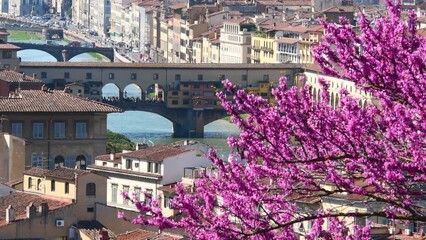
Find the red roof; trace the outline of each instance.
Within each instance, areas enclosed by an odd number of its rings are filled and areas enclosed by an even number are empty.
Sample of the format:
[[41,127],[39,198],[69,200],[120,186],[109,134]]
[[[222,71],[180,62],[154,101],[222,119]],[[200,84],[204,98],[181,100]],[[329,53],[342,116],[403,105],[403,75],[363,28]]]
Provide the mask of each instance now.
[[179,4],[175,4],[170,6],[171,9],[175,9],[174,10],[187,8],[187,4],[185,3],[181,3]]
[[182,149],[165,145],[157,145],[157,146],[141,149],[131,152],[127,153],[123,153],[123,157],[129,157],[144,160],[154,161],[161,162],[166,159],[175,156],[179,155],[183,153],[191,151],[192,150],[186,149]]
[[[42,83],[42,81],[40,80],[18,72],[11,70],[2,70],[4,71],[0,71],[0,80],[6,81],[9,82],[25,82],[25,83],[29,82],[34,83]],[[1,43],[0,45],[1,47]]]
[[0,112],[69,112],[81,113],[83,112],[90,113],[103,112],[101,113],[121,112],[121,109],[113,106],[88,99],[69,94],[62,91],[52,90],[54,91],[30,90],[22,90],[12,97],[0,97]]
[[15,220],[21,220],[26,218],[26,208],[31,202],[37,207],[43,202],[48,202],[48,210],[53,210],[64,207],[68,205],[72,204],[71,200],[67,200],[51,197],[44,196],[33,194],[21,192],[15,192],[5,196],[0,197],[0,225],[6,225],[5,216],[6,208],[11,204],[15,212]]
[[300,41],[299,39],[292,38],[288,38],[282,37],[284,38],[280,38],[276,40],[279,43],[294,44]]
[[21,48],[15,45],[8,43],[4,43],[0,44],[0,49],[16,50],[20,50]]

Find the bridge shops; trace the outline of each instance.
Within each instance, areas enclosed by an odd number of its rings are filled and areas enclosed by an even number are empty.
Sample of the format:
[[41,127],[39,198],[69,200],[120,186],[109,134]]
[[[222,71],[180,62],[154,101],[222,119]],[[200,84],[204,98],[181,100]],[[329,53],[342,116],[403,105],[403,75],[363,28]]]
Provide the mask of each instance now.
[[[50,89],[64,89],[66,85],[72,93],[114,105],[126,110],[137,110],[153,112],[159,114],[173,122],[174,128],[174,136],[179,137],[186,137],[191,130],[198,137],[203,137],[203,126],[227,115],[223,109],[215,96],[215,91],[222,89],[221,81],[227,79],[251,92],[267,98],[272,102],[273,100],[270,90],[272,86],[277,86],[280,77],[285,76],[289,79],[288,84],[294,85],[296,75],[302,72],[302,66],[297,64],[154,64],[132,63],[83,63],[65,62],[49,63],[21,62],[20,69],[23,73],[41,79]],[[113,98],[102,98],[103,87],[108,84],[114,84],[118,89],[118,95]],[[135,86],[141,90],[140,96],[128,97],[125,88],[130,85]]]

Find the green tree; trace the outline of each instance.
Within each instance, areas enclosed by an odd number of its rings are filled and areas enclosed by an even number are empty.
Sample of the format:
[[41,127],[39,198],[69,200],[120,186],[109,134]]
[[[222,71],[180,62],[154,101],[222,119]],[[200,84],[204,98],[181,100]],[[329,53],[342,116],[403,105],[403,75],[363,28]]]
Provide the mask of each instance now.
[[107,148],[106,150],[108,154],[111,153],[121,152],[123,150],[134,150],[135,148],[135,143],[134,143],[127,137],[122,134],[111,132],[113,131],[108,130],[107,133]]

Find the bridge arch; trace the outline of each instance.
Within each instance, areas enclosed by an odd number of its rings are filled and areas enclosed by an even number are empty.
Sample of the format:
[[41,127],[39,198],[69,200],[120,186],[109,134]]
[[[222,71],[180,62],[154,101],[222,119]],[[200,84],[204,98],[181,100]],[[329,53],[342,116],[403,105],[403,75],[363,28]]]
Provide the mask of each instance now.
[[165,89],[161,84],[155,83],[148,86],[145,92],[145,100],[147,101],[160,102],[164,102],[165,100]]
[[[59,61],[55,56],[50,53],[49,52],[37,49],[24,49],[19,51],[18,50],[17,55],[20,59],[21,57],[21,61],[38,62],[42,61],[45,62],[57,62]],[[47,54],[45,58],[44,56],[43,59],[41,59],[37,57],[37,59],[32,59],[31,57],[27,57],[31,54],[28,54],[31,51],[35,51],[35,53],[40,53],[40,55],[36,54],[32,54],[32,55],[36,56],[40,56],[42,54]]]
[[116,84],[112,83],[108,83],[103,86],[101,92],[102,90],[102,99],[107,102],[112,101],[119,101],[121,98],[120,93],[122,92],[120,88]]
[[138,84],[132,83],[124,87],[123,92],[123,99],[126,101],[130,100],[133,101],[137,102],[145,100],[144,99],[144,92],[142,88]]
[[85,62],[97,62],[102,59],[109,59],[111,62],[111,59],[107,56],[106,56],[101,53],[89,51],[85,52],[83,52],[75,54],[72,54],[68,53],[68,60],[66,61],[73,62],[81,62],[80,59],[82,57],[87,54],[91,55],[93,59],[92,61],[87,61],[85,58]]

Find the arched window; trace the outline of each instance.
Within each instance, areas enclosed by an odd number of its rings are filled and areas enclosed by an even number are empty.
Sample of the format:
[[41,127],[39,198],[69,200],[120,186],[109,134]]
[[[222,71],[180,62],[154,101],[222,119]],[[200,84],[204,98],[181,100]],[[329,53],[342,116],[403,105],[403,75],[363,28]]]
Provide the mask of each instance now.
[[69,192],[69,184],[67,181],[65,184],[65,194],[68,194]]
[[86,195],[89,196],[95,196],[96,194],[96,187],[95,183],[87,183],[86,186]]
[[38,179],[37,182],[37,190],[41,190],[42,186],[41,185],[41,179]]
[[64,157],[60,155],[59,155],[55,157],[54,161],[55,165],[55,169],[59,167],[63,167],[64,165]]
[[30,176],[28,179],[28,187],[30,190],[33,186],[32,178]]
[[85,156],[81,155],[79,155],[78,157],[77,155],[76,162],[76,167],[80,169],[86,169],[86,160]]
[[51,190],[52,192],[55,191],[55,180],[51,180]]

